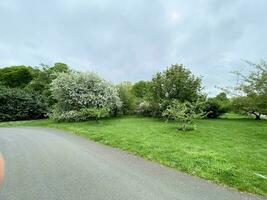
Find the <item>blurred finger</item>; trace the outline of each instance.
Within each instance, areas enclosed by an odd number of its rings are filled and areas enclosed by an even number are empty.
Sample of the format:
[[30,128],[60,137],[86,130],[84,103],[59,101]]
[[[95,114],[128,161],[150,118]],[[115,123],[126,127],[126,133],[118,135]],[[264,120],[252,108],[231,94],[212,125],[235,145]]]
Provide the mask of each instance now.
[[1,153],[0,154],[0,186],[2,186],[4,178],[4,159]]

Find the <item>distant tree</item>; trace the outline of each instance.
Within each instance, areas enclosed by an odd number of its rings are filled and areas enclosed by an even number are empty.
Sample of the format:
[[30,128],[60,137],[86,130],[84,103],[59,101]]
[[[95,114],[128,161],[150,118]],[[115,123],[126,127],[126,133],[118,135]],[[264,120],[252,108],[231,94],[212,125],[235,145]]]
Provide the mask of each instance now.
[[150,81],[144,81],[143,80],[136,82],[133,86],[133,93],[136,98],[136,109],[137,113],[146,116],[161,116],[161,113],[157,113],[159,112],[159,103],[155,101],[153,96],[154,96],[152,88],[152,82]]
[[39,93],[47,97],[49,104],[49,105],[53,105],[55,102],[55,101],[52,97],[50,89],[50,85],[53,79],[54,80],[56,78],[59,73],[68,73],[71,71],[70,70],[69,66],[63,63],[55,63],[54,66],[51,67],[47,65],[41,64],[41,67],[37,68],[35,68],[35,74],[33,80],[28,84],[27,88]]
[[193,102],[197,101],[198,98],[201,90],[201,79],[192,74],[193,73],[182,65],[176,64],[168,68],[164,71],[155,75],[152,80],[152,88],[155,98],[159,100],[163,100],[165,99],[170,100],[174,99],[178,100],[182,102],[188,101],[189,102]]
[[37,91],[42,92],[46,90],[50,87],[49,85],[52,81],[52,80],[56,78],[58,73],[66,73],[70,72],[70,68],[66,64],[62,63],[55,63],[54,66],[51,67],[47,65],[43,64],[41,64],[41,67],[35,69],[35,76],[33,80],[31,82],[29,87],[35,91]]
[[204,105],[204,109],[203,109],[207,118],[217,118],[228,111],[230,106],[230,101],[227,97],[226,93],[224,92],[221,93],[216,96],[217,97],[210,98],[206,101]]
[[267,63],[264,61],[262,61],[258,63],[247,62],[250,66],[254,67],[254,70],[249,73],[250,74],[246,76],[238,72],[235,73],[240,77],[241,77],[241,81],[235,88],[235,90],[239,91],[240,95],[233,98],[233,108],[237,111],[245,113],[254,115],[256,119],[260,119],[261,115],[266,115],[267,113]]
[[132,114],[135,110],[136,106],[136,102],[135,97],[133,93],[133,85],[129,82],[122,82],[117,86],[118,90],[118,93],[120,98],[122,102],[121,110],[123,114]]
[[147,97],[151,94],[151,83],[150,81],[146,81],[140,80],[142,81],[139,81],[134,84],[132,89],[134,94],[137,98],[145,99]]
[[153,107],[154,111],[154,115],[159,117],[162,116],[162,113],[173,100],[177,100],[181,102],[197,102],[201,95],[201,79],[192,74],[190,70],[179,64],[174,64],[176,65],[172,65],[164,71],[156,74],[152,80],[151,87],[152,97],[149,101]]
[[224,102],[229,102],[229,98],[228,100],[227,95],[225,92],[223,92],[219,93],[215,98],[219,101]]
[[41,65],[41,67],[39,68],[36,67],[35,70],[35,76],[33,80],[31,81],[27,87],[28,88],[39,93],[45,93],[45,92],[49,87],[50,82],[51,84],[51,76],[49,72],[48,73],[49,66],[45,65]]
[[26,66],[20,65],[22,66],[15,66],[7,67],[0,69],[0,84],[13,88],[16,87],[22,88],[24,87],[31,82],[34,77],[34,70],[32,67]]
[[58,62],[54,64],[54,66],[49,68],[49,70],[53,73],[62,73],[62,72],[66,73],[70,72],[70,69],[68,65],[64,63]]

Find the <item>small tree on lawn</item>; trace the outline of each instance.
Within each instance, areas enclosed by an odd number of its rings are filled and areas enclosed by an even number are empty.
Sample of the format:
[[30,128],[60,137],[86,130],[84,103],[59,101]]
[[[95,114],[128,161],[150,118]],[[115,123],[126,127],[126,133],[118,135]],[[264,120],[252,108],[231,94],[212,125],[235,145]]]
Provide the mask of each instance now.
[[185,102],[181,102],[177,100],[173,100],[172,102],[163,113],[163,117],[165,117],[168,119],[174,120],[178,122],[180,125],[181,126],[177,129],[180,130],[185,131],[194,130],[196,127],[194,123],[195,121],[195,119],[203,117],[202,116],[202,114],[198,112],[197,111],[197,106],[192,104],[193,103]]

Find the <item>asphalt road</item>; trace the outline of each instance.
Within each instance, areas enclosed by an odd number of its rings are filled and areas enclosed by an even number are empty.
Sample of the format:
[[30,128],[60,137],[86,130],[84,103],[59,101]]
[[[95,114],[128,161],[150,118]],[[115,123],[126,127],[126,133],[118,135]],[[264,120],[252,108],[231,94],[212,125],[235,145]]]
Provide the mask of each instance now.
[[0,194],[0,200],[122,200],[194,200],[220,200],[261,199],[253,195],[244,194],[180,172],[164,167],[160,165],[137,157],[129,154],[85,139],[71,134],[49,129],[33,128],[0,128],[0,152],[2,152],[5,163],[5,171],[4,180]]

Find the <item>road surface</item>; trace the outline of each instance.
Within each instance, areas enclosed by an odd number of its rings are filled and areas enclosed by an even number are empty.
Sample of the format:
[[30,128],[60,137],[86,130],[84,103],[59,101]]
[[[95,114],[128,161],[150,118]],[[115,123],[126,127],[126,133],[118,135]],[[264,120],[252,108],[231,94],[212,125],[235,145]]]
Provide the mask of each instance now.
[[90,141],[75,135],[50,129],[36,128],[0,128],[0,151],[3,155],[4,169],[5,173],[0,196],[0,200],[205,200],[236,200],[261,199],[253,195],[244,194],[180,172],[167,168],[155,163],[148,161],[113,148]]

